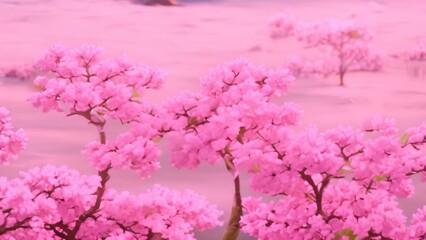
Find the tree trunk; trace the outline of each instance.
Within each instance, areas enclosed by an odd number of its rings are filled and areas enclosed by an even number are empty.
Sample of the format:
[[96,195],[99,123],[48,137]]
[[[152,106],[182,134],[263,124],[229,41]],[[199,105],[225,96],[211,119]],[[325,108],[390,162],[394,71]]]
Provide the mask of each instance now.
[[231,215],[228,221],[227,227],[224,235],[222,239],[223,240],[236,240],[238,237],[240,230],[240,221],[242,214],[242,204],[240,188],[240,183],[239,176],[237,176],[234,181],[235,192],[234,193],[234,206],[233,204]]
[[340,70],[339,75],[340,82],[339,86],[344,86],[344,73],[345,72],[341,71]]

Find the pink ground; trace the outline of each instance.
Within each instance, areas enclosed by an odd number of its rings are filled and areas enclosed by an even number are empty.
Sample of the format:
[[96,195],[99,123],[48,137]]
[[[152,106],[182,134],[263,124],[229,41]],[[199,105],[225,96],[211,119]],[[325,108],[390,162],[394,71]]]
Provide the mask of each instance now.
[[[347,88],[338,87],[338,77],[297,79],[284,100],[297,102],[305,112],[302,119],[305,126],[313,123],[324,129],[337,125],[353,125],[359,127],[364,119],[379,114],[395,118],[402,129],[426,121],[426,76],[414,76],[411,70],[414,66],[402,60],[391,57],[410,49],[420,38],[425,37],[426,7],[424,0],[354,1],[327,0],[321,1],[262,1],[233,1],[210,4],[195,4],[182,7],[147,7],[131,4],[125,1],[102,0],[54,1],[38,0],[22,0],[8,1],[0,0],[0,67],[13,67],[32,63],[41,53],[55,42],[78,46],[83,43],[93,43],[103,46],[108,56],[128,55],[131,59],[160,67],[168,72],[166,86],[156,95],[147,96],[155,102],[184,90],[197,90],[198,80],[211,68],[242,55],[255,63],[275,68],[281,66],[289,54],[297,54],[304,50],[291,40],[270,40],[267,25],[268,18],[279,12],[289,13],[301,20],[318,20],[328,18],[347,19],[352,18],[370,27],[376,32],[374,45],[381,47],[389,56],[383,71],[376,73],[351,73],[347,75]],[[84,145],[97,137],[96,132],[81,119],[65,117],[56,113],[44,114],[30,106],[25,100],[31,91],[31,84],[18,84],[9,78],[0,82],[0,104],[10,109],[16,126],[24,128],[30,139],[28,148],[20,159],[1,169],[1,175],[16,176],[18,171],[49,163],[57,165],[65,164],[87,173],[94,172],[79,153]],[[176,170],[167,166],[167,153],[164,153],[163,169],[148,180],[141,182],[137,176],[125,171],[115,171],[110,186],[139,193],[156,182],[177,189],[190,188],[205,196],[225,211],[230,210],[232,191],[231,176],[227,173],[224,166],[202,166],[199,171]],[[405,212],[410,215],[418,207],[426,203],[426,186],[418,186],[415,197],[401,201]],[[216,239],[216,231],[201,234],[199,239]],[[110,137],[121,129],[117,126],[110,126]],[[249,187],[245,186],[243,195],[249,195]]]

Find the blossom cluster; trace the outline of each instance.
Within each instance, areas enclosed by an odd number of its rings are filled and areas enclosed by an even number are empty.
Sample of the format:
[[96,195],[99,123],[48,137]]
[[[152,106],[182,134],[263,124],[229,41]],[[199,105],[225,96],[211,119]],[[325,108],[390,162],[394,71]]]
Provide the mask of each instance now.
[[0,107],[0,165],[7,164],[9,160],[17,157],[26,146],[27,142],[27,138],[23,130],[24,129],[20,129],[14,130],[9,113],[9,112],[6,108]]
[[[195,228],[199,231],[213,228],[222,224],[218,219],[223,213],[217,210],[216,207],[210,204],[203,198],[193,192],[188,190],[182,193],[168,189],[159,185],[155,185],[145,193],[135,196],[125,192],[119,193],[112,191],[107,192],[105,197],[106,199],[104,218],[108,219],[109,224],[116,224],[115,236],[136,237],[139,239],[151,239],[146,236],[156,236],[162,239],[186,239],[190,240],[195,239],[193,232]],[[119,227],[118,223],[127,227],[129,230],[123,233]],[[134,224],[142,222],[144,224]]]
[[98,170],[103,170],[109,167],[117,169],[130,169],[136,171],[141,177],[145,177],[160,168],[159,158],[160,154],[160,150],[154,140],[158,135],[156,131],[148,125],[140,124],[136,124],[130,131],[120,134],[114,141],[103,143],[97,141],[89,143],[86,147],[83,152],[94,167]]
[[31,102],[35,107],[42,108],[45,112],[53,110],[64,112],[69,115],[80,115],[84,117],[90,122],[102,129],[106,117],[119,120],[124,123],[136,121],[140,114],[144,112],[144,103],[139,100],[142,93],[147,89],[158,89],[163,81],[164,73],[156,68],[134,64],[124,57],[103,60],[102,49],[91,45],[85,45],[76,49],[69,49],[61,45],[56,45],[45,53],[36,65],[48,75],[38,76],[34,82],[40,91],[31,95]]
[[284,14],[274,15],[269,21],[268,24],[270,28],[270,36],[273,38],[280,38],[292,36],[294,34],[298,27],[297,22],[294,17]]
[[[38,66],[48,74],[36,78],[40,91],[32,95],[31,102],[45,111],[55,110],[83,117],[99,129],[100,140],[89,143],[83,151],[97,171],[97,175],[87,176],[65,167],[46,166],[21,173],[20,177],[14,179],[0,178],[0,236],[9,239],[173,239],[195,239],[194,232],[213,228],[222,224],[219,218],[222,213],[200,196],[191,191],[180,193],[158,185],[138,196],[125,192],[119,192],[107,186],[110,169],[132,169],[144,178],[159,169],[160,150],[155,141],[167,136],[172,164],[176,167],[196,168],[202,161],[214,164],[222,161],[234,177],[234,205],[228,232],[235,240],[239,230],[263,240],[288,239],[421,239],[426,237],[426,211],[424,206],[413,215],[409,225],[396,199],[411,197],[415,190],[412,180],[413,175],[421,175],[421,180],[426,182],[426,158],[424,154],[426,139],[426,122],[417,127],[410,128],[400,137],[394,120],[378,116],[365,122],[361,129],[341,126],[322,132],[312,125],[304,129],[295,128],[299,123],[301,111],[293,102],[282,102],[289,85],[294,78],[287,69],[270,70],[241,58],[212,70],[203,78],[199,93],[185,92],[157,106],[142,101],[139,95],[144,89],[160,87],[161,78],[158,71],[142,66],[137,66],[123,59],[102,60],[99,49],[90,45],[72,51],[56,45],[43,56]],[[351,25],[326,27],[322,25],[309,30],[303,39],[313,45],[339,46],[355,39],[369,39],[368,35]],[[2,164],[17,155],[25,146],[25,137],[20,129],[14,132],[7,110],[0,108],[0,154]],[[247,197],[241,202],[239,174],[242,170],[248,172],[251,189],[275,197],[268,204],[259,198]],[[131,125],[130,130],[118,135],[114,140],[107,140],[103,127],[108,119],[114,119]]]
[[[0,219],[0,236],[9,239],[175,239],[194,239],[194,232],[212,228],[222,224],[218,219],[222,213],[200,196],[190,191],[181,193],[159,186],[155,186],[139,197],[126,192],[119,192],[107,186],[111,169],[130,169],[136,171],[141,177],[145,177],[160,167],[159,161],[160,151],[155,141],[170,129],[170,124],[161,118],[163,112],[160,108],[141,100],[141,94],[147,89],[157,89],[162,82],[163,74],[159,69],[134,64],[124,58],[103,60],[100,48],[88,44],[76,49],[69,49],[57,44],[44,55],[37,65],[45,74],[36,78],[35,83],[39,90],[31,96],[31,103],[47,112],[53,110],[64,112],[69,116],[80,115],[97,128],[101,140],[89,143],[83,152],[97,170],[97,175],[86,176],[65,167],[47,166],[26,171],[18,178],[11,180],[0,178],[0,203],[3,214]],[[24,144],[15,140],[24,135],[20,131],[14,132],[6,111],[1,108],[1,140],[5,142],[5,146],[1,145],[1,151],[6,153],[4,161],[17,155]],[[111,119],[130,125],[130,130],[119,135],[112,141],[106,138],[104,126]]]
[[[160,168],[158,160],[160,152],[153,140],[159,135],[158,131],[164,122],[158,119],[156,107],[142,100],[140,95],[147,89],[158,89],[163,81],[163,72],[156,68],[134,64],[124,57],[112,59],[103,59],[102,49],[88,44],[76,49],[69,49],[61,45],[55,45],[42,56],[36,65],[47,74],[35,78],[35,84],[41,90],[33,94],[30,99],[33,105],[47,111],[53,110],[65,112],[68,116],[79,115],[85,118],[91,124],[97,127],[100,133],[103,133],[99,142],[93,142],[88,145],[84,152],[93,166],[100,171],[112,168],[133,169],[142,176],[147,176],[151,172]],[[118,120],[125,124],[135,125],[132,131],[121,134],[113,141],[106,142],[103,128],[109,118]]]
[[[72,170],[65,167],[56,167],[48,165],[42,168],[35,168],[21,174],[19,178],[10,181],[4,178],[0,179],[0,193],[2,197],[0,204],[3,210],[1,220],[0,235],[8,239],[70,239],[78,222],[82,220],[82,214],[92,207],[97,200],[95,193],[101,184],[99,176],[90,176],[80,175],[76,170]],[[113,189],[108,189],[102,200],[101,208],[88,219],[81,224],[75,235],[77,239],[154,239],[154,235],[169,239],[194,239],[193,234],[194,229],[201,231],[215,227],[221,224],[218,219],[222,213],[200,196],[190,191],[182,193],[157,185],[137,197],[127,192],[118,192]]]
[[340,127],[321,133],[311,127],[303,131],[290,133],[290,138],[280,151],[281,158],[271,157],[263,162],[251,163],[248,168],[252,176],[252,186],[255,190],[275,196],[281,195],[287,197],[265,204],[260,199],[246,198],[243,204],[246,210],[241,220],[242,230],[261,239],[285,239],[290,237],[298,239],[340,239],[344,237],[364,239],[419,239],[418,236],[425,236],[426,232],[419,220],[425,218],[424,211],[420,209],[413,217],[412,225],[406,225],[406,217],[398,205],[396,198],[412,197],[414,190],[411,176],[418,173],[425,174],[426,158],[421,150],[426,138],[425,123],[419,127],[408,129],[401,139],[398,135],[394,120],[380,117],[376,117],[364,124],[363,131],[348,127]]
[[[298,121],[300,110],[291,103],[277,104],[269,89],[268,83],[273,74],[268,75],[261,67],[256,67],[244,60],[240,59],[213,70],[204,79],[199,93],[186,93],[168,101],[165,105],[169,112],[169,121],[172,122],[170,145],[172,163],[176,166],[193,168],[199,165],[202,160],[214,164],[222,160],[230,172],[237,176],[240,171],[248,171],[250,178],[250,185],[253,190],[273,196],[286,196],[278,200],[267,204],[258,199],[248,198],[243,201],[244,212],[240,221],[241,230],[260,239],[324,239],[367,238],[414,239],[413,235],[418,236],[424,234],[422,225],[417,222],[412,226],[406,226],[406,219],[395,198],[410,197],[415,193],[411,175],[425,172],[426,157],[419,150],[425,142],[426,130],[425,123],[416,128],[408,129],[401,139],[398,135],[398,130],[393,119],[384,118],[379,116],[365,122],[361,130],[341,126],[322,133],[313,126],[297,132],[293,127]],[[284,71],[280,78],[283,84],[276,84],[277,95],[284,94],[292,77]],[[424,216],[419,212],[416,216],[420,219]]]
[[239,59],[212,70],[202,81],[200,93],[186,93],[171,99],[165,104],[173,130],[169,135],[170,139],[171,161],[175,167],[197,167],[202,160],[213,164],[224,160],[227,164],[228,168],[232,168],[233,157],[232,152],[244,142],[246,138],[258,138],[258,132],[269,132],[263,126],[273,127],[279,125],[292,125],[297,122],[300,112],[294,104],[290,103],[282,105],[272,104],[273,96],[279,96],[285,93],[289,83],[294,79],[286,69],[274,71],[255,66],[244,59]]

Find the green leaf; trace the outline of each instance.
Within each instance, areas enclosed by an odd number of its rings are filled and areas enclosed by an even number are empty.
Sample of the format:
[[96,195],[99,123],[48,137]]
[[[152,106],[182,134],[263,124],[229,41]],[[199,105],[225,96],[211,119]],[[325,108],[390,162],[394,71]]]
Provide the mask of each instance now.
[[388,176],[382,175],[377,175],[379,176],[375,176],[374,179],[378,182],[383,181],[388,179]]
[[253,173],[259,173],[260,171],[260,167],[258,165],[254,165],[254,167],[253,165],[251,169]]
[[408,138],[409,140],[410,135],[406,134],[403,134],[400,139],[401,143],[404,145],[406,145],[408,142]]
[[35,90],[39,91],[43,91],[46,89],[44,87],[34,84],[33,87]]
[[345,160],[345,166],[339,169],[338,172],[340,174],[346,174],[350,173],[352,168],[351,163],[349,160]]
[[357,236],[354,234],[352,229],[348,228],[344,229],[343,228],[340,232],[336,233],[334,240],[336,240],[340,239],[344,236],[346,236],[350,239],[348,240],[358,240]]
[[141,95],[135,88],[133,91],[132,97],[137,98],[141,97]]
[[160,142],[162,138],[159,136],[154,137],[152,140],[154,143],[159,143]]
[[197,125],[199,122],[197,118],[195,117],[190,117],[189,120],[189,124],[190,126]]
[[341,167],[338,171],[338,174],[340,174],[344,175],[349,173],[351,171],[347,170],[346,170],[342,168]]
[[351,38],[359,38],[361,36],[359,32],[357,30],[353,30],[353,31],[348,32],[348,36]]

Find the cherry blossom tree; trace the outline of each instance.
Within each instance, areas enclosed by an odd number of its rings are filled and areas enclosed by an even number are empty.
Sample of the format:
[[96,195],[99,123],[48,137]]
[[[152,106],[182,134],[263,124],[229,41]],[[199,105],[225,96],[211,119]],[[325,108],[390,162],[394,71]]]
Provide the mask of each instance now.
[[411,61],[426,61],[426,39],[425,39],[421,41],[408,53],[408,59]]
[[[44,166],[23,172],[15,179],[0,178],[0,236],[9,239],[190,239],[194,239],[194,230],[201,231],[219,226],[221,212],[203,198],[191,191],[181,193],[156,185],[138,196],[108,188],[111,169],[131,169],[144,178],[160,168],[158,160],[161,153],[155,141],[168,137],[172,165],[178,168],[195,168],[203,162],[224,165],[231,174],[234,187],[234,203],[222,240],[236,240],[241,230],[256,238],[268,240],[283,239],[426,239],[426,206],[420,209],[412,216],[410,224],[398,205],[397,198],[411,197],[415,190],[412,181],[413,176],[419,175],[422,181],[426,181],[426,122],[417,127],[410,128],[400,137],[393,119],[377,117],[365,122],[361,130],[341,126],[321,133],[314,125],[297,131],[301,110],[292,102],[279,104],[293,78],[288,69],[269,70],[262,66],[256,66],[244,59],[239,59],[212,70],[203,79],[199,93],[185,92],[157,106],[142,100],[143,92],[161,87],[163,73],[157,69],[135,64],[123,58],[104,60],[100,48],[86,45],[75,50],[56,45],[42,57],[37,65],[47,74],[36,78],[35,83],[39,90],[31,96],[31,103],[42,110],[63,112],[68,116],[81,116],[99,132],[99,140],[88,143],[83,152],[98,173],[90,176],[65,167]],[[16,157],[25,146],[26,140],[23,130],[13,130],[7,110],[0,108],[0,163],[3,164]],[[249,173],[251,189],[273,197],[268,204],[260,198],[242,197],[240,174],[243,170]],[[129,126],[130,130],[108,141],[104,126],[113,119]]]
[[424,40],[419,41],[415,47],[409,51],[407,52],[406,56],[405,56],[408,62],[407,62],[411,68],[411,70],[415,76],[426,76],[426,39],[422,39]]
[[295,59],[290,60],[288,65],[294,74],[319,74],[325,76],[336,74],[339,76],[339,85],[344,86],[344,78],[346,73],[354,71],[379,71],[383,66],[383,53],[374,49],[370,43],[372,40],[372,35],[368,29],[352,22],[346,21],[323,21],[311,23],[296,22],[293,17],[285,15],[278,15],[270,21],[271,36],[275,38],[280,38],[293,36],[309,48],[318,48],[321,52],[320,57],[313,59],[303,59],[303,61]]
[[[284,95],[292,78],[286,70],[268,71],[240,59],[213,70],[203,80],[200,93],[186,93],[170,100],[166,106],[170,113],[173,124],[170,134],[171,141],[172,163],[178,167],[195,168],[203,161],[214,164],[222,161],[234,177],[234,206],[223,239],[237,239],[239,229],[259,239],[422,239],[426,235],[424,207],[413,215],[411,223],[407,226],[406,217],[398,205],[397,198],[410,197],[415,193],[411,178],[418,173],[426,179],[426,157],[422,148],[426,138],[426,123],[416,128],[409,128],[402,137],[398,136],[394,120],[378,117],[366,122],[361,130],[348,127],[337,127],[321,134],[313,125],[302,131],[293,130],[301,111],[291,103],[280,105],[273,102],[273,95]],[[251,177],[250,186],[254,190],[278,199],[265,204],[260,198],[241,198],[239,172],[247,171]]]
[[[40,90],[31,96],[31,103],[46,112],[52,110],[63,112],[69,116],[81,116],[97,129],[101,140],[88,144],[84,152],[92,164],[98,171],[97,175],[90,176],[80,175],[78,171],[62,167],[47,166],[23,172],[20,177],[12,180],[1,178],[0,188],[2,217],[0,221],[0,235],[8,239],[194,239],[194,230],[202,231],[220,225],[219,217],[222,213],[200,196],[188,190],[183,194],[158,185],[138,196],[108,188],[107,184],[110,179],[109,171],[114,168],[131,169],[137,172],[141,177],[145,177],[159,168],[158,158],[160,151],[153,140],[162,134],[161,129],[163,122],[157,119],[156,108],[141,100],[141,93],[148,89],[157,89],[161,84],[163,74],[157,69],[134,64],[125,58],[103,59],[101,49],[88,45],[75,49],[70,49],[57,45],[50,49],[37,64],[47,75],[36,77],[35,84]],[[10,120],[2,108],[1,112],[1,152],[2,162],[16,155],[25,145],[22,131],[11,131]],[[118,120],[125,124],[131,124],[131,130],[120,135],[112,142],[107,141],[104,127],[108,120]]]
[[[273,96],[278,96],[286,92],[289,83],[294,79],[285,68],[274,71],[255,66],[244,59],[239,59],[212,70],[202,81],[200,93],[184,93],[168,101],[165,106],[169,113],[169,121],[173,123],[171,127],[172,131],[168,134],[170,141],[171,160],[173,165],[177,167],[195,168],[203,161],[213,164],[222,163],[233,176],[234,186],[234,203],[226,231],[222,239],[226,240],[237,239],[239,232],[239,221],[242,214],[242,209],[240,185],[240,179],[235,160],[237,156],[235,151],[240,145],[244,145],[252,139],[258,139],[262,136],[279,135],[283,133],[275,130],[276,126],[294,125],[298,121],[299,109],[293,104],[276,105],[272,102]],[[257,151],[258,155],[269,154],[263,150],[253,145],[253,150]]]
[[[340,127],[321,133],[312,126],[301,132],[289,131],[290,141],[276,149],[276,155],[267,155],[259,160],[250,159],[250,149],[241,152],[237,162],[243,164],[252,176],[252,189],[274,196],[282,196],[278,199],[265,204],[261,199],[247,197],[243,202],[245,213],[241,220],[242,230],[259,239],[285,239],[289,238],[302,239],[423,239],[426,235],[424,224],[425,214],[424,208],[419,210],[413,217],[410,225],[406,226],[406,217],[398,206],[397,197],[410,197],[415,192],[411,177],[418,173],[425,179],[426,157],[421,149],[426,141],[425,123],[419,127],[408,129],[402,138],[398,136],[393,120],[377,117],[366,123],[362,131],[347,127]],[[272,140],[268,139],[263,144],[267,146]]]
[[298,23],[293,16],[286,14],[278,14],[270,18],[270,19],[268,23],[270,30],[270,36],[273,38],[283,38],[293,36],[297,30],[298,26]]
[[[376,71],[382,69],[383,59],[382,54],[374,50],[370,43],[372,39],[372,36],[368,29],[354,23],[350,22],[325,21],[320,23],[308,24],[298,29],[297,38],[309,47],[321,47],[327,57],[323,58],[323,66],[328,65],[333,66],[331,71],[339,76],[339,85],[344,87],[344,77],[346,73],[353,71]],[[330,75],[330,68],[325,68],[324,75]],[[308,67],[306,70],[309,71]]]

